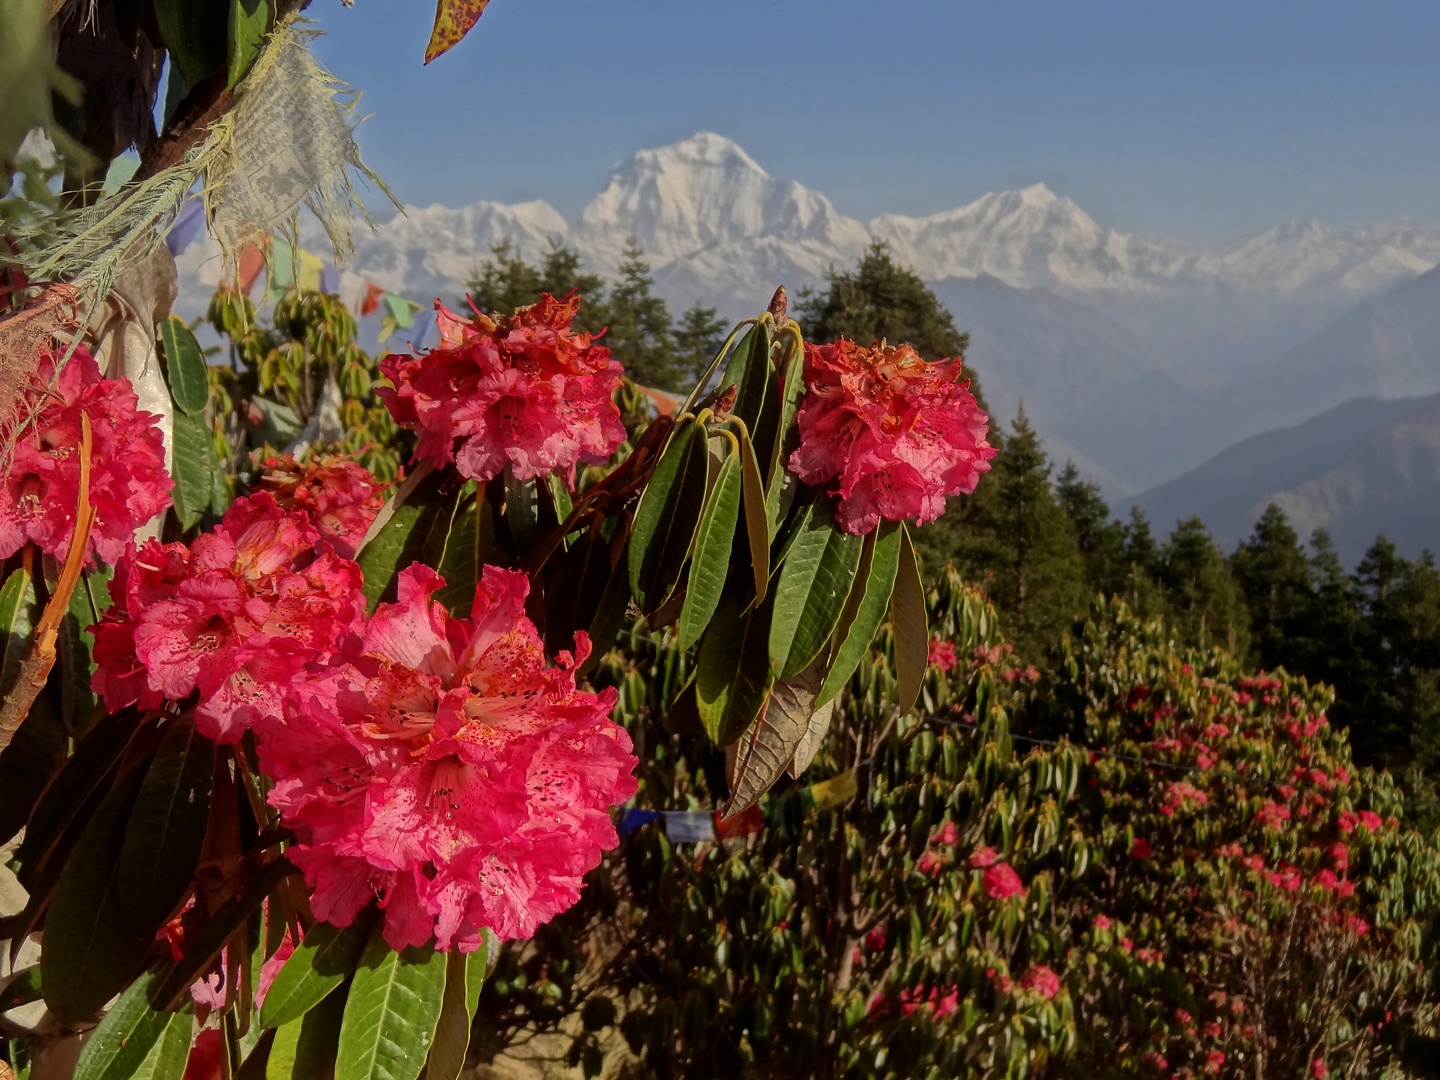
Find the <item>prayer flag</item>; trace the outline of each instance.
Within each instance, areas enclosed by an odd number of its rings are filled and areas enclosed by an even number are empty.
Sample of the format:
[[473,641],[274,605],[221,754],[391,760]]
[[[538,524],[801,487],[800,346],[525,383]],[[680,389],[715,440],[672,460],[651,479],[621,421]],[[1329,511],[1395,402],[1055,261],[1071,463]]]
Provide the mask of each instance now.
[[663,813],[667,834],[674,843],[696,843],[712,840],[714,836],[714,816],[712,811],[671,811]]

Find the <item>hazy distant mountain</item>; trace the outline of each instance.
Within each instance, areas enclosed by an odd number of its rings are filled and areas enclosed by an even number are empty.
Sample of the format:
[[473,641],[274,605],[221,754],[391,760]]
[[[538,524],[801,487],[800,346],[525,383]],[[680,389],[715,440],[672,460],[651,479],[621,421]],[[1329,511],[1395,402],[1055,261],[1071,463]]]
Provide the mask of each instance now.
[[1101,464],[1145,486],[1157,483],[1251,435],[1301,422],[1354,397],[1409,398],[1440,392],[1440,269],[1431,270],[1375,299],[1364,301],[1274,362],[1237,381],[1215,388],[1187,387],[1167,373],[1150,374],[1057,424],[1057,431]]
[[1303,539],[1318,526],[1330,530],[1344,560],[1353,565],[1381,531],[1412,557],[1424,548],[1440,552],[1440,393],[1393,402],[1367,398],[1348,402],[1294,427],[1270,432],[1240,442],[1199,467],[1135,499],[1159,532],[1168,531],[1177,520],[1198,515],[1228,550],[1245,537],[1269,502],[1280,504]]

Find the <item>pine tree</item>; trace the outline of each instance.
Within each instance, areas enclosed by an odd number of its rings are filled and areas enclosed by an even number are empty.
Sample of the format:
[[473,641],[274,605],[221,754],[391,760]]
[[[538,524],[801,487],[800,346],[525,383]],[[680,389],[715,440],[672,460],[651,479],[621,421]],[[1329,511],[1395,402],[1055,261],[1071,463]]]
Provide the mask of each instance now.
[[538,301],[542,292],[560,298],[577,291],[583,300],[573,325],[578,329],[596,333],[606,326],[605,284],[600,276],[582,271],[580,253],[554,240],[538,266],[526,262],[509,240],[502,240],[491,248],[491,257],[482,264],[469,284],[470,298],[480,310],[488,314],[505,314]]
[[683,315],[680,327],[675,336],[679,364],[687,382],[693,382],[706,370],[725,341],[728,325],[724,320],[719,319],[715,308],[702,306],[698,301]]
[[1200,519],[1193,517],[1179,523],[1161,549],[1158,576],[1177,635],[1182,641],[1203,648],[1218,645],[1242,657],[1249,645],[1248,618],[1244,596],[1230,571],[1228,562]]
[[1306,555],[1282,508],[1272,502],[1255,525],[1250,537],[1239,545],[1230,560],[1234,577],[1245,597],[1250,614],[1252,659],[1261,666],[1272,669],[1281,666],[1299,673],[1305,664],[1304,648],[1309,629],[1308,622],[1314,602],[1314,588]]
[[1091,591],[1110,595],[1124,590],[1127,574],[1124,527],[1111,518],[1109,507],[1095,483],[1082,480],[1073,461],[1069,461],[1055,484],[1055,494],[1071,523],[1085,564],[1088,583]]
[[617,360],[624,365],[627,375],[641,385],[672,391],[684,390],[686,373],[677,350],[672,320],[664,300],[652,294],[653,284],[650,267],[636,241],[631,237],[619,268],[619,280],[611,289],[608,300],[608,332],[605,341]]
[[982,581],[1000,611],[1006,628],[1023,656],[1036,660],[1056,642],[1089,601],[1085,567],[1073,526],[1050,486],[1051,465],[1022,406],[992,465],[992,471],[971,499],[959,500],[935,528],[953,536],[953,558],[972,580]]

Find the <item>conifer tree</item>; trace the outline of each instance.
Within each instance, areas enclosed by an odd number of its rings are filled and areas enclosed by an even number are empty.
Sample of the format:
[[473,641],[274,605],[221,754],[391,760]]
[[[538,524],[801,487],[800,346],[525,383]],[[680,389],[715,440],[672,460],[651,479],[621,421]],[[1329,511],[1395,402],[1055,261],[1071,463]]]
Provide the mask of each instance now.
[[679,364],[686,380],[691,381],[699,377],[712,361],[725,341],[728,324],[718,317],[717,310],[712,307],[706,307],[697,302],[684,315],[675,336]]
[[1181,640],[1201,648],[1218,645],[1238,656],[1244,656],[1249,644],[1248,614],[1244,595],[1231,573],[1228,562],[1200,519],[1193,517],[1179,523],[1160,551],[1158,579],[1165,595],[1172,622]]
[[1095,483],[1082,480],[1074,462],[1069,460],[1055,483],[1055,494],[1071,523],[1085,564],[1088,582],[1092,590],[1111,595],[1124,591],[1128,569],[1125,554],[1125,532],[1123,526],[1111,518],[1110,509]]
[[1230,559],[1234,577],[1245,597],[1250,616],[1252,660],[1261,667],[1272,669],[1282,666],[1296,673],[1303,671],[1314,591],[1308,560],[1296,534],[1282,509],[1272,502],[1256,523],[1249,538],[1240,544]]
[[623,253],[623,260],[618,268],[619,280],[613,285],[608,298],[608,331],[605,341],[617,360],[625,366],[627,374],[639,384],[663,390],[681,390],[685,385],[686,374],[677,348],[672,319],[664,300],[652,293],[654,283],[650,267],[636,241],[632,237]]

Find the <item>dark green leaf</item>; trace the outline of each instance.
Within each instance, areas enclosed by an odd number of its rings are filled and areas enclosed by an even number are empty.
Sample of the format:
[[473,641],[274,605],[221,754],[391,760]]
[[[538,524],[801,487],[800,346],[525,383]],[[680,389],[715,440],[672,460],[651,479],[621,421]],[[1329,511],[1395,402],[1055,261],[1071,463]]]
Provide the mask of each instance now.
[[211,504],[214,497],[214,474],[218,466],[214,445],[208,425],[202,415],[194,415],[176,411],[173,415],[173,462],[175,486],[172,493],[176,515],[183,529],[194,527]]
[[21,879],[32,891],[33,873],[59,841],[65,829],[93,794],[97,792],[113,773],[140,725],[131,720],[112,718],[105,723],[97,725],[79,744],[58,775],[41,796],[31,815],[24,840],[16,854],[22,864]]
[[30,648],[32,632],[37,617],[36,596],[30,575],[24,568],[16,568],[6,579],[0,590],[0,646],[0,694],[7,694],[13,683],[21,663]]
[[384,941],[381,927],[376,928],[354,977],[345,1008],[336,1060],[336,1080],[414,1080],[420,1073],[433,1040],[444,995],[446,970],[445,955],[427,944],[397,953]]
[[203,416],[209,400],[208,369],[201,346],[183,320],[173,314],[163,321],[159,328],[159,340],[164,359],[172,398],[180,411],[193,416]]
[[160,926],[190,890],[207,831],[215,766],[215,745],[196,731],[192,713],[171,720],[152,759],[126,829],[119,864],[119,901],[122,909],[136,928]]
[[331,992],[324,1000],[301,1017],[292,1020],[277,1030],[267,1063],[266,1080],[327,1080],[333,1076],[338,1042],[350,986],[348,980]]
[[707,435],[703,427],[692,422],[679,429],[659,461],[637,510],[629,548],[629,576],[631,589],[642,611],[654,612],[672,593],[691,548],[707,492],[709,455]]
[[700,645],[695,686],[699,716],[711,740],[722,747],[732,742],[747,728],[763,706],[772,683],[768,651],[773,598],[742,613],[734,595],[727,594],[722,600]]
[[[36,700],[0,757],[0,839],[1,843],[13,836],[25,825],[36,802],[63,760],[66,738],[59,720],[43,696]],[[17,568],[0,588],[0,647],[4,650],[0,663],[0,679],[7,690],[13,681],[24,651],[28,650],[31,632],[36,615],[33,590],[28,575]]]
[[115,1080],[175,1080],[182,1080],[187,1066],[194,1021],[188,1004],[181,1012],[164,1014],[168,1021],[159,1039],[133,1072],[115,1074]]
[[259,54],[269,28],[270,12],[268,0],[230,0],[230,13],[228,23],[228,46],[227,85],[232,91],[250,70]]
[[770,356],[771,339],[768,327],[762,324],[751,327],[733,353],[720,383],[721,391],[731,385],[737,386],[737,395],[731,413],[741,419],[749,430],[754,431],[760,418],[767,392],[773,382],[774,371]]
[[347,928],[339,929],[324,923],[316,923],[306,934],[303,942],[281,968],[265,998],[260,1014],[260,1024],[265,1027],[281,1027],[302,1016],[326,998],[358,965],[375,923],[377,911],[369,906]]
[[851,590],[865,540],[842,530],[835,523],[828,499],[816,499],[782,565],[776,587],[776,601],[769,642],[772,671],[777,678],[790,678],[809,667],[829,643]]
[[144,974],[127,988],[85,1042],[75,1067],[73,1080],[125,1080],[133,1075],[161,1037],[173,1015],[152,1009],[148,996],[157,977],[152,970]]
[[852,675],[871,646],[889,604],[895,582],[901,545],[901,530],[896,523],[883,522],[877,531],[867,538],[867,550],[837,629],[840,641],[817,698],[817,706],[831,701]]
[[581,665],[580,673],[589,672],[610,648],[623,624],[631,596],[628,575],[625,571],[625,558],[622,553],[619,563],[614,567],[596,608],[589,627],[589,635],[593,651],[588,659]]
[[450,507],[438,496],[438,478],[433,476],[419,486],[359,554],[358,561],[364,576],[364,593],[371,611],[382,601],[393,601],[396,596],[398,573],[415,562],[422,561],[433,530],[446,527],[451,518]]
[[784,464],[794,441],[791,431],[804,389],[804,353],[801,345],[792,342],[793,346],[785,355],[786,359],[782,384],[779,391],[782,402],[778,435],[766,475],[767,499],[773,517],[777,503],[784,472]]
[[894,629],[894,654],[897,684],[897,705],[901,713],[908,711],[918,699],[928,661],[929,635],[925,595],[917,557],[904,524],[900,526],[900,543],[897,575],[891,600],[891,616]]
[[67,611],[57,634],[57,651],[61,672],[61,718],[67,731],[87,731],[96,708],[97,698],[90,688],[90,679],[96,668],[92,654],[92,638],[88,628],[98,621],[98,615],[93,606],[89,590],[82,580],[72,591]]
[[187,87],[193,87],[209,76],[222,70],[225,65],[227,36],[225,27],[227,12],[225,5],[204,0],[152,0],[155,16],[164,42]]
[[763,484],[753,446],[744,432],[739,431],[742,467],[742,493],[746,526],[755,586],[755,603],[763,600],[767,592],[771,566],[770,557],[770,544],[776,525],[768,516],[763,490]]
[[538,522],[536,480],[518,481],[508,466],[504,471],[505,513],[506,521],[517,550],[524,552],[529,549],[536,534]]
[[720,467],[717,478],[706,504],[698,530],[688,581],[688,587],[679,624],[680,648],[689,649],[698,641],[719,603],[728,573],[731,553],[740,509],[742,480],[741,456],[737,453],[728,456]]
[[97,1013],[110,998],[122,990],[139,969],[154,940],[155,927],[136,931],[125,917],[118,900],[118,860],[127,822],[145,774],[136,768],[123,776],[102,802],[81,835],[62,872],[46,919],[41,964],[45,1001],[62,1022],[75,1022]]
[[473,1020],[486,974],[488,943],[485,939],[477,951],[467,955],[454,950],[447,955],[444,995],[434,1043],[429,1055],[426,1072],[427,1080],[457,1080],[465,1064]]
[[545,565],[545,603],[544,638],[548,653],[573,648],[576,630],[589,630],[613,577],[626,578],[624,568],[615,571],[611,565],[612,544],[600,529],[591,529],[581,535],[558,557],[553,557]]
[[463,490],[458,497],[438,556],[432,555],[431,563],[446,581],[446,587],[436,593],[436,598],[454,614],[461,617],[469,616],[477,586],[486,564],[505,565],[509,560],[497,536],[494,507],[482,491],[466,494]]

